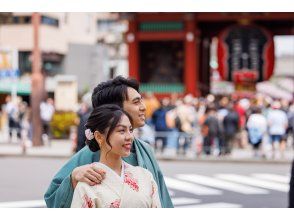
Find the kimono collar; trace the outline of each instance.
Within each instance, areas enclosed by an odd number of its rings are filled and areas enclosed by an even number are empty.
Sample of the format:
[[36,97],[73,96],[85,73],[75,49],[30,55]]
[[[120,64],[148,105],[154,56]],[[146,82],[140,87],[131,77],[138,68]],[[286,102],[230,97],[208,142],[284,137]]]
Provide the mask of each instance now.
[[122,163],[121,172],[120,176],[111,168],[104,164],[100,162],[97,162],[98,166],[102,167],[100,168],[105,168],[107,171],[112,173],[112,175],[114,175],[118,177],[123,183],[124,179],[125,167],[125,163],[123,160]]

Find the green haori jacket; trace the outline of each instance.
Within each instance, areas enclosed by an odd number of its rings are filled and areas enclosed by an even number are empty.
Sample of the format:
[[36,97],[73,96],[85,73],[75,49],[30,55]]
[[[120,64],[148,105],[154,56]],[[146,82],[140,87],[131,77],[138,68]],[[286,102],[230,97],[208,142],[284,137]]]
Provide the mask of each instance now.
[[[93,163],[98,161],[100,157],[100,151],[96,152],[91,151],[88,146],[86,146],[73,156],[61,169],[55,176],[52,181],[44,196],[47,207],[52,208],[66,208],[70,207],[73,195],[74,190],[72,186],[71,179],[71,174],[74,168],[87,164]],[[133,148],[135,148],[136,154],[132,153],[129,157],[123,158],[126,162],[131,164],[135,166],[140,166],[148,170],[152,173],[155,180],[158,186],[158,189],[161,202],[163,208],[173,208],[173,205],[164,180],[163,175],[157,163],[152,150],[150,146],[146,143],[140,140],[135,139],[133,143]]]

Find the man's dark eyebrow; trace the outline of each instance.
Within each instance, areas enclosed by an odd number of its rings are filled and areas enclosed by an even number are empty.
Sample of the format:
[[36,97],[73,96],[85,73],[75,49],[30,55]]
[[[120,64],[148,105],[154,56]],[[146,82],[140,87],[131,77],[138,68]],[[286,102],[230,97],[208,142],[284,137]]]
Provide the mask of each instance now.
[[140,95],[139,97],[135,97],[132,101],[134,102],[135,101],[143,99],[142,98]]

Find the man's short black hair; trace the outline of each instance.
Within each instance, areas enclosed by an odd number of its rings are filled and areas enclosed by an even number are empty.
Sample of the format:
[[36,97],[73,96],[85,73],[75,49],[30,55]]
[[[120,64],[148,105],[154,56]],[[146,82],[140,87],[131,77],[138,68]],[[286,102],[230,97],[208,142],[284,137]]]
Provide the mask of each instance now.
[[130,87],[134,89],[138,92],[139,92],[139,83],[135,79],[125,78],[121,76],[120,76],[115,77],[115,78],[99,84],[94,88],[92,95],[92,104],[93,108],[99,107],[100,106],[104,104],[115,104],[121,106],[119,107],[123,107],[123,101],[128,100],[127,88]]

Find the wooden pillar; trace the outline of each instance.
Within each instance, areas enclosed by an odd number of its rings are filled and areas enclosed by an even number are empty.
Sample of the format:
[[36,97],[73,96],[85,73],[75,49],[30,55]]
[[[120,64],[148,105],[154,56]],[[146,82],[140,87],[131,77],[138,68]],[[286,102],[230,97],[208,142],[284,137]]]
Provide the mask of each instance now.
[[196,28],[196,24],[194,19],[193,16],[189,16],[189,17],[185,22],[186,29],[185,44],[185,66],[184,81],[186,88],[186,93],[190,93],[196,96],[200,95],[198,85],[199,78],[198,80],[199,74],[199,55],[198,57],[199,49],[199,32]]
[[43,144],[42,141],[42,126],[40,114],[40,104],[43,98],[44,90],[44,78],[42,73],[41,72],[41,54],[39,46],[39,29],[41,18],[40,14],[38,13],[33,13],[32,17],[33,33],[33,46],[34,44],[33,53],[32,65],[31,88],[31,94],[30,99],[31,97],[32,113],[33,113],[32,117],[32,121],[33,131],[32,138],[33,146],[40,146]]
[[206,96],[210,91],[210,47],[211,41],[209,37],[205,36],[202,35],[202,38],[200,38],[199,49],[199,89],[201,93],[201,96]]
[[129,76],[139,81],[140,80],[139,67],[139,48],[137,36],[137,22],[134,16],[135,15],[132,15],[129,20],[129,24],[128,31],[126,37],[126,38],[128,45],[128,52],[129,72]]

